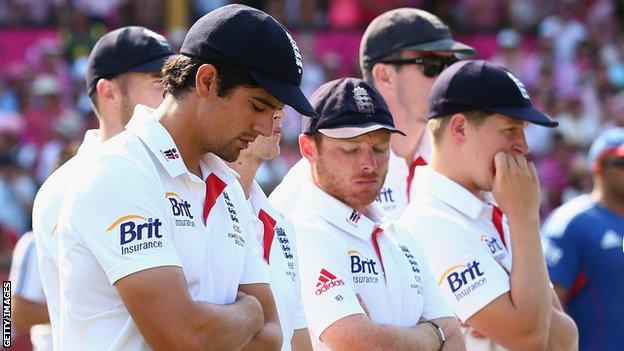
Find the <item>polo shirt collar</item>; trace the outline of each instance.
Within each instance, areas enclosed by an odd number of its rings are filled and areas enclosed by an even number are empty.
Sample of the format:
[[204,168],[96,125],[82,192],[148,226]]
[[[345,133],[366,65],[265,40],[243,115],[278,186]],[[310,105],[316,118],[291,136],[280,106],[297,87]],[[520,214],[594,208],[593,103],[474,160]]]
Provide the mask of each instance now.
[[131,131],[139,137],[167,171],[171,177],[176,177],[186,173],[190,175],[179,152],[179,150],[170,134],[154,116],[155,109],[142,105],[136,105],[134,113],[126,128]]
[[83,141],[79,147],[77,153],[79,155],[85,154],[89,152],[99,145],[101,144],[98,139],[99,131],[96,129],[90,129],[92,130],[87,130],[84,136]]
[[214,173],[221,178],[228,179],[231,181],[238,181],[240,175],[226,164],[221,158],[212,153],[208,153],[203,156],[201,160],[200,165],[204,179],[207,178],[210,173]]
[[367,211],[371,214],[370,218],[350,207],[334,197],[328,194],[308,180],[304,182],[297,201],[310,208],[318,214],[325,220],[346,232],[363,240],[368,240],[376,227],[379,226],[384,216],[383,210],[375,201],[367,207]]
[[473,219],[477,219],[485,207],[485,203],[469,191],[454,181],[443,175],[435,171],[429,166],[423,166],[415,168],[414,179],[415,185],[419,191],[427,194],[443,202],[458,211]]

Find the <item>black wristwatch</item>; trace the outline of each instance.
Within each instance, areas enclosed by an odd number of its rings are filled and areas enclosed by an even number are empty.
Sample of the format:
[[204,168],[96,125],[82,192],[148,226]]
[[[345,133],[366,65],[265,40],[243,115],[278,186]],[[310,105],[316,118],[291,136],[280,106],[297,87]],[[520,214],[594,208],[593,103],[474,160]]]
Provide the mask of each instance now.
[[438,336],[440,342],[440,346],[439,350],[441,351],[443,348],[445,344],[446,340],[445,335],[443,331],[435,322],[431,321],[424,321],[419,324],[424,324],[424,323],[428,324],[433,327],[435,331]]

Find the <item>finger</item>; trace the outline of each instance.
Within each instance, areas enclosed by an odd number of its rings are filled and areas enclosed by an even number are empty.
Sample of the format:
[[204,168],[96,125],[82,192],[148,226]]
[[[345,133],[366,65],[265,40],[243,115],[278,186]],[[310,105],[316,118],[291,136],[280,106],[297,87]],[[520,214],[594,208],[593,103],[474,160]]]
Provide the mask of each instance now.
[[528,168],[528,170],[532,177],[533,178],[537,180],[538,180],[538,178],[536,168],[534,162],[528,162],[527,166]]
[[519,168],[524,171],[528,171],[528,167],[526,158],[524,155],[520,154],[516,154],[516,159],[518,163]]
[[506,156],[504,152],[499,152],[495,154],[494,158],[495,168],[496,174],[503,172],[509,168],[508,166],[508,162],[506,158]]

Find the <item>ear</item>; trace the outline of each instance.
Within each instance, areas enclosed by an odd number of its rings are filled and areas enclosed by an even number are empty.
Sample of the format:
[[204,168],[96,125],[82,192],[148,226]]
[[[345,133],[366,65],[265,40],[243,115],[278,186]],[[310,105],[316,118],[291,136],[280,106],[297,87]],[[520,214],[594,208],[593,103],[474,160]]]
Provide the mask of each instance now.
[[461,113],[457,113],[452,116],[451,117],[448,128],[448,132],[451,138],[455,144],[461,144],[465,142],[467,137],[467,133],[468,121],[465,115]]
[[393,85],[394,80],[393,78],[395,72],[387,65],[378,63],[373,66],[372,72],[375,82],[375,87],[379,90],[383,90],[387,91],[387,90],[392,88],[394,84]]
[[96,84],[96,90],[97,98],[100,104],[104,104],[108,105],[115,104],[117,101],[116,95],[117,91],[117,87],[114,83],[107,79],[102,79],[97,80],[99,81]]
[[318,152],[315,141],[311,136],[304,134],[300,134],[298,139],[300,152],[303,157],[304,157],[312,164],[316,161]]
[[196,84],[195,89],[197,93],[200,97],[207,97],[212,88],[215,92],[216,95],[217,83],[217,72],[216,67],[211,64],[203,64],[197,69],[195,80]]

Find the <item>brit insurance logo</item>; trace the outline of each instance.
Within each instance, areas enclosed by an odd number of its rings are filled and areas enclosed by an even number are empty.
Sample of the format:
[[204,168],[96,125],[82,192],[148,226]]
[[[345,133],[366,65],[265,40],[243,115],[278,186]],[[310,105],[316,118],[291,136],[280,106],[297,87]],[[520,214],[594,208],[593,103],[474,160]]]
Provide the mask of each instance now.
[[319,277],[317,281],[315,294],[319,296],[336,286],[341,286],[345,285],[344,280],[336,277],[336,276],[325,269],[321,269]]
[[357,249],[351,249],[347,251],[350,258],[351,266],[351,270],[352,276],[354,283],[359,284],[379,284],[379,279],[378,277],[379,273],[378,262],[371,258],[363,257]]
[[163,238],[159,230],[163,223],[157,218],[147,218],[143,216],[134,214],[130,214],[119,217],[106,229],[106,232],[114,232],[116,229],[119,234],[121,249],[121,254],[124,255],[157,247],[162,247],[162,241],[157,239]]
[[481,235],[480,239],[488,248],[493,257],[498,261],[504,259],[507,254],[506,249],[502,246],[497,238],[486,235]]
[[195,227],[196,225],[192,219],[194,218],[191,213],[191,206],[189,202],[181,198],[177,193],[173,192],[166,192],[165,195],[169,201],[172,209],[172,213],[174,217],[176,226],[182,226]]
[[441,285],[446,282],[457,300],[458,301],[467,296],[487,282],[487,278],[484,276],[484,272],[479,268],[480,262],[474,260],[464,265],[455,265],[448,268],[443,272],[438,281],[438,285]]

